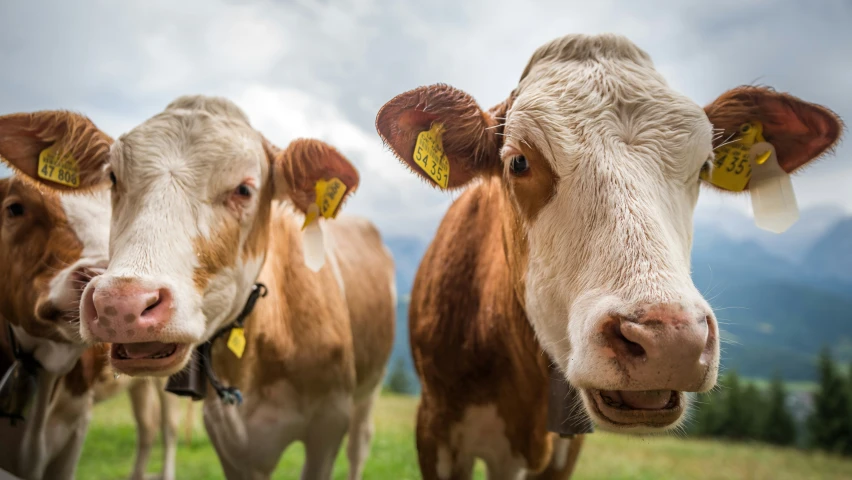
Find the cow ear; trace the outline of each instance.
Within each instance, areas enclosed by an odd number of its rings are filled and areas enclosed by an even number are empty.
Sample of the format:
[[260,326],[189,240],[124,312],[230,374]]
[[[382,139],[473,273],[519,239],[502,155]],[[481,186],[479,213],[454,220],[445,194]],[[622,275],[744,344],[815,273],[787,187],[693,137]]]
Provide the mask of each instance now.
[[0,157],[16,171],[20,173],[20,177],[58,191],[74,191],[87,190],[103,183],[106,177],[105,168],[109,161],[109,151],[113,140],[99,129],[87,117],[66,111],[41,111],[33,113],[22,113],[0,116]]
[[788,94],[778,92],[766,87],[743,86],[727,91],[710,104],[705,107],[705,112],[716,130],[716,145],[735,137],[741,125],[758,120],[762,125],[762,134],[766,141],[774,146],[779,164],[787,173],[792,173],[809,162],[818,158],[835,146],[841,136],[843,125],[839,117],[832,111],[822,106],[807,102]]
[[[355,167],[331,145],[316,139],[296,139],[290,143],[286,149],[280,150],[267,143],[267,148],[273,160],[275,197],[280,199],[288,197],[300,211],[306,214],[312,204],[321,204],[325,198],[331,202],[325,204],[330,207],[320,212],[327,217],[335,216],[344,202],[359,186],[359,174]],[[341,192],[340,185],[345,187]]]
[[376,118],[376,128],[383,140],[403,163],[433,185],[448,189],[459,188],[476,176],[501,173],[499,150],[501,142],[495,130],[503,123],[502,119],[498,120],[491,114],[482,110],[471,96],[462,91],[446,85],[439,84],[419,88],[396,96],[381,108]]

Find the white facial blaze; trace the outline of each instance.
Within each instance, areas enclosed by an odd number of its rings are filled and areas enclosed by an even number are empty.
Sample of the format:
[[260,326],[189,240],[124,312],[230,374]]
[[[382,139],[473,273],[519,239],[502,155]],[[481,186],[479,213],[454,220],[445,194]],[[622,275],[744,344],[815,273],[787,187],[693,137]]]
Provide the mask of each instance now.
[[[108,190],[98,190],[90,193],[60,196],[60,201],[68,224],[82,245],[82,251],[79,259],[57,273],[50,282],[48,297],[48,301],[62,310],[72,310],[77,308],[84,284],[80,283],[107,268],[110,213],[110,198]],[[71,325],[61,322],[57,326],[70,341],[79,341],[79,335]]]
[[627,40],[619,37],[581,39],[566,43],[532,64],[521,83],[506,122],[506,146],[519,149],[523,143],[534,146],[549,162],[555,177],[555,194],[527,226],[529,257],[526,279],[526,308],[543,348],[566,370],[569,380],[577,369],[593,369],[605,376],[602,366],[587,358],[602,318],[615,311],[629,316],[642,304],[676,303],[689,307],[707,305],[691,282],[689,267],[693,210],[698,198],[700,168],[711,157],[711,125],[700,106],[670,89],[645,54]]

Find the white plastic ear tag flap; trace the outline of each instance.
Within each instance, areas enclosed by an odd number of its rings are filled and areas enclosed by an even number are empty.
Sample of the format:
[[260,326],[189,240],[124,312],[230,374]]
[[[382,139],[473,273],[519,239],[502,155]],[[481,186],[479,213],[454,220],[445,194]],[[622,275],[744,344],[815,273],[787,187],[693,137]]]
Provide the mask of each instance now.
[[316,204],[311,204],[308,209],[306,216],[315,218],[303,229],[303,249],[306,266],[312,271],[317,272],[323,266],[325,258],[325,251],[323,234],[318,216],[319,208]]
[[799,212],[790,176],[778,163],[774,147],[766,142],[760,142],[753,145],[750,150],[751,175],[748,186],[752,202],[752,206],[756,225],[762,229],[776,233],[782,233],[792,226],[799,218]]

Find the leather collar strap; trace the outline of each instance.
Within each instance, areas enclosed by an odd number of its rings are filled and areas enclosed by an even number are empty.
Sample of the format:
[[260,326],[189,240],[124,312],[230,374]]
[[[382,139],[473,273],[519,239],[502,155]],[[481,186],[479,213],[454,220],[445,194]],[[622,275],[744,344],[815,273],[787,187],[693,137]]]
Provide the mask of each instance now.
[[0,377],[0,418],[9,418],[11,425],[15,427],[16,421],[24,421],[24,416],[36,394],[38,374],[41,366],[32,354],[21,350],[16,340],[10,323],[8,329],[9,343],[14,360],[7,370]]
[[569,438],[575,435],[593,433],[594,429],[591,421],[583,407],[579,391],[567,382],[563,373],[550,362],[548,367],[550,384],[549,389],[547,425],[549,431],[556,433],[564,438]]
[[22,351],[17,341],[11,324],[7,324],[10,347],[14,358],[22,363],[27,369],[33,373],[41,367],[40,363],[38,361],[31,353]]
[[[246,319],[252,312],[258,299],[267,296],[268,290],[263,283],[255,283],[242,311],[233,322],[219,330],[206,342],[197,347],[190,361],[184,369],[169,377],[166,391],[181,396],[189,396],[196,400],[204,399],[207,380],[225,405],[241,404],[243,399],[240,391],[235,387],[224,386],[215,374],[212,366],[211,351],[213,343],[219,338],[230,332],[234,328],[242,328]],[[206,378],[201,377],[202,372]]]

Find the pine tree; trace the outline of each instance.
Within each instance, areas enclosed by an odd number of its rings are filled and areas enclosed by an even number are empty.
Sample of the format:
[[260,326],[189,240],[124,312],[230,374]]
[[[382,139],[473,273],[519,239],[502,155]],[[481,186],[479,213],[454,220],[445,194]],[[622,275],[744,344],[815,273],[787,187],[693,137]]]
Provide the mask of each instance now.
[[692,434],[699,436],[710,437],[716,437],[720,435],[721,431],[721,424],[723,420],[723,404],[720,390],[716,389],[711,392],[697,395],[693,405],[695,412],[694,422],[690,430]]
[[819,369],[820,383],[818,391],[814,396],[814,411],[808,423],[812,443],[818,448],[837,453],[852,454],[852,443],[849,438],[852,427],[852,401],[847,380],[840,375],[837,371],[829,350],[824,348],[819,360]]
[[721,423],[721,432],[724,437],[736,440],[741,440],[747,438],[750,428],[751,419],[748,414],[748,410],[745,405],[743,389],[736,371],[730,371],[723,380],[723,420]]
[[742,409],[744,413],[743,423],[740,431],[742,438],[750,440],[759,440],[763,426],[760,420],[766,410],[766,403],[764,399],[764,395],[758,390],[754,383],[750,383],[743,389],[740,401]]
[[403,359],[398,357],[395,361],[386,381],[386,390],[390,392],[401,394],[410,394],[414,393],[414,386],[409,373],[406,368]]
[[766,408],[766,413],[763,419],[760,438],[763,441],[778,445],[790,445],[794,443],[796,439],[796,427],[794,419],[787,408],[786,401],[787,395],[785,387],[780,375],[776,373],[770,385],[768,393],[768,404]]

